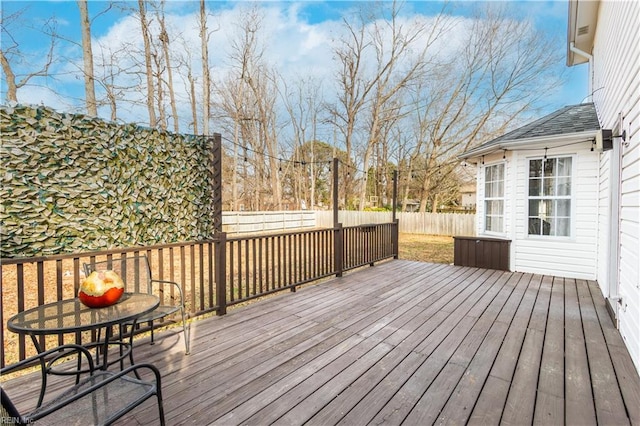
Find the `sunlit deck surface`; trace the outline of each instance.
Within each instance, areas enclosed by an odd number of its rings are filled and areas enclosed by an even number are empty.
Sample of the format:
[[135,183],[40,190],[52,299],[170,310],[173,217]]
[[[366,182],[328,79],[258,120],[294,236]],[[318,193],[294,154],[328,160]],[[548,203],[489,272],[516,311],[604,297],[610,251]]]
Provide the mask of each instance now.
[[[141,340],[135,348],[136,362],[150,362],[161,368],[167,424],[237,424],[260,425],[273,424],[358,425],[383,423],[415,425],[440,424],[640,424],[640,381],[622,341],[607,312],[596,282],[428,263],[393,260],[290,293],[286,293],[230,311],[226,316],[193,321],[191,326],[192,354],[184,356],[180,333],[162,333],[154,347]],[[118,424],[158,424],[157,412],[152,398]],[[12,396],[34,392],[39,386],[39,380],[20,378],[6,385]]]

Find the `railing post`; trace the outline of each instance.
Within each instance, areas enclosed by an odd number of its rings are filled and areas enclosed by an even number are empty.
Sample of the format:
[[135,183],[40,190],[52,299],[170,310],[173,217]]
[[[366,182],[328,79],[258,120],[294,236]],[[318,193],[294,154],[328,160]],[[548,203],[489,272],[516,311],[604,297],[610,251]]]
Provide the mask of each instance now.
[[343,275],[344,261],[344,232],[342,224],[339,223],[334,226],[334,264],[335,272],[337,277],[341,277]]
[[339,162],[338,158],[334,157],[333,162],[332,170],[333,174],[333,195],[332,193],[333,199],[333,224],[334,228],[338,226],[339,216],[339,193],[338,189],[339,183],[339,177],[338,172]]
[[396,217],[392,225],[392,230],[391,234],[394,259],[398,259],[399,257],[399,221]]
[[222,212],[223,208],[222,203],[222,161],[222,151],[221,134],[217,133],[214,133],[213,138],[209,138],[212,145],[212,153],[213,157],[212,172],[212,211],[214,228],[214,232],[217,233],[222,232]]
[[214,246],[215,254],[215,269],[216,291],[216,296],[218,308],[216,311],[216,315],[220,316],[226,314],[227,303],[226,290],[227,285],[226,280],[226,243],[227,239],[225,231],[217,234],[216,233]]

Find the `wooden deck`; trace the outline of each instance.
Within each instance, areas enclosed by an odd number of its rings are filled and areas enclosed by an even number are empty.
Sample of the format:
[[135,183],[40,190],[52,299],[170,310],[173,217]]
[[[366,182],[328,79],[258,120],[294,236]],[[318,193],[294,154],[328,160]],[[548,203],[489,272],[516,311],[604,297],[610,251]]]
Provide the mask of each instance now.
[[[191,355],[184,356],[180,333],[163,333],[155,346],[140,342],[136,348],[136,361],[153,362],[162,372],[167,425],[186,424],[254,425],[279,424],[341,425],[388,424],[424,425],[431,424],[640,424],[640,380],[620,336],[606,312],[604,301],[595,282],[454,266],[395,260],[230,311],[226,316],[193,321]],[[119,423],[124,424],[157,424],[157,410],[150,400]],[[13,395],[34,393],[40,382],[21,378],[2,385]]]

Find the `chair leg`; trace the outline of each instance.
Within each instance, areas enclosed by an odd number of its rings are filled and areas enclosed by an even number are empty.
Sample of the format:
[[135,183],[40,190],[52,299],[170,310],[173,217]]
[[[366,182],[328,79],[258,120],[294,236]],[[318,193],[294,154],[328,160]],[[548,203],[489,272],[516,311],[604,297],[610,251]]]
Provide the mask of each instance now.
[[165,419],[162,394],[161,392],[160,385],[158,382],[157,386],[157,390],[156,394],[158,405],[160,424],[161,426],[165,426]]
[[[131,330],[129,336],[129,356],[130,364],[131,366],[135,365],[133,354],[133,341],[136,325],[135,321],[134,323],[129,326],[131,326]],[[138,372],[138,369],[134,369],[134,373],[137,379],[141,380],[141,377]],[[126,331],[126,325],[124,325],[125,329],[125,333]],[[121,360],[121,363],[123,363],[123,360]],[[123,336],[122,333],[121,336]]]
[[190,336],[190,330],[188,333],[186,319],[184,310],[184,306],[181,306],[180,310],[181,310],[182,319],[183,331],[185,347],[185,353],[187,356],[190,352],[190,344],[189,340]]
[[[121,344],[119,345],[120,361],[120,366],[121,372],[124,368],[124,358],[123,356],[124,352],[124,348],[122,345],[126,329],[126,325],[124,324],[119,324],[119,340]],[[131,351],[130,354],[132,352],[132,348],[131,347]],[[131,341],[130,344],[132,343]]]
[[154,320],[150,321],[151,335],[151,340],[150,345],[154,345],[155,344],[154,337],[154,328],[153,321]]

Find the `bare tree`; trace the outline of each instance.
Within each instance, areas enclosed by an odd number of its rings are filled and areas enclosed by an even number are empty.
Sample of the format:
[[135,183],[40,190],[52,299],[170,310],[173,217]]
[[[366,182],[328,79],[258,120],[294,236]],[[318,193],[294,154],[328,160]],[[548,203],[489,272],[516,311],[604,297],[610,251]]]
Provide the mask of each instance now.
[[[338,128],[343,137],[347,158],[352,159],[354,139],[356,135],[356,129],[357,119],[365,104],[366,99],[373,86],[365,84],[361,76],[365,50],[368,45],[365,36],[364,24],[357,28],[350,24],[348,20],[344,17],[343,24],[347,34],[338,40],[338,44],[334,48],[334,53],[338,68],[336,76],[337,84],[337,103],[333,105],[328,105],[327,108],[330,112],[332,124]],[[344,205],[348,205],[352,186],[349,169],[342,167],[341,171],[342,191],[341,197]]]
[[3,43],[0,49],[0,64],[5,75],[6,87],[6,100],[10,102],[18,102],[17,91],[28,84],[30,80],[36,77],[45,77],[49,76],[49,69],[54,62],[54,50],[56,46],[56,22],[54,18],[46,21],[42,29],[32,29],[35,31],[41,31],[49,35],[49,41],[48,48],[44,56],[44,61],[36,60],[35,63],[39,63],[34,70],[23,73],[16,71],[16,67],[20,64],[28,61],[30,66],[32,62],[26,58],[20,48],[19,44],[13,36],[10,27],[13,24],[20,24],[22,15],[26,10],[26,8],[7,16],[3,12],[0,23],[2,32]]
[[[322,108],[322,99],[320,87],[320,82],[308,77],[301,77],[290,85],[285,78],[281,78],[281,96],[286,109],[289,115],[293,138],[293,164],[302,166],[300,167],[287,168],[286,172],[293,172],[295,179],[292,180],[293,188],[293,194],[296,200],[304,200],[311,210],[316,204],[316,174],[317,161],[315,149],[316,143],[306,143],[316,141],[316,135],[318,118]],[[307,149],[302,151],[301,147],[306,144]]]
[[[336,124],[344,137],[346,150],[350,158],[354,154],[358,128],[363,128],[359,150],[363,166],[367,170],[379,144],[383,144],[382,128],[390,129],[386,122],[393,122],[400,112],[399,101],[405,91],[417,80],[426,78],[427,64],[427,53],[430,47],[440,36],[444,28],[442,15],[430,25],[418,20],[410,22],[400,18],[401,4],[395,1],[389,5],[365,5],[356,17],[357,21],[343,20],[346,37],[341,38],[333,50],[337,63],[338,108],[330,108]],[[368,174],[365,173],[358,193],[358,203],[360,210],[365,207]],[[353,186],[347,182],[347,187]]]
[[439,183],[445,183],[458,164],[457,155],[468,148],[495,137],[525,112],[531,110],[539,100],[556,87],[560,80],[554,75],[553,64],[559,61],[551,40],[543,34],[533,30],[528,22],[507,19],[504,7],[489,5],[472,21],[472,26],[466,29],[456,28],[456,32],[465,31],[468,35],[459,48],[454,60],[440,64],[432,70],[430,79],[417,88],[414,98],[422,100],[422,104],[413,110],[417,120],[416,142],[412,159],[422,158],[420,211],[425,211],[429,202],[434,211],[438,206],[437,199],[449,190],[438,187]]
[[157,13],[157,18],[159,22],[160,28],[159,40],[161,43],[164,61],[166,67],[167,81],[167,88],[169,95],[172,115],[172,119],[174,126],[174,130],[177,134],[179,131],[179,121],[175,91],[173,80],[173,74],[169,47],[170,45],[169,35],[166,28],[164,10],[165,0],[161,0],[161,4],[160,9]]
[[[400,100],[406,88],[413,86],[416,81],[426,78],[428,69],[427,54],[430,48],[442,34],[444,23],[441,15],[430,25],[420,21],[403,23],[399,16],[401,6],[394,1],[391,7],[389,19],[374,22],[370,31],[371,46],[375,52],[376,69],[371,80],[372,89],[369,107],[368,137],[365,147],[363,160],[365,167],[369,167],[371,158],[375,151],[386,150],[386,141],[382,136],[390,130],[401,113]],[[364,209],[368,174],[365,173],[359,199],[360,210]],[[382,176],[382,171],[377,167],[376,174]],[[385,163],[379,163],[380,167]]]
[[126,95],[134,89],[134,84],[130,82],[126,76],[133,73],[133,65],[128,65],[125,59],[127,55],[132,49],[131,45],[118,46],[114,51],[113,46],[102,44],[97,44],[96,65],[94,73],[94,80],[101,88],[104,92],[104,99],[97,98],[98,106],[105,105],[109,107],[111,120],[118,120],[118,105],[126,99]]
[[97,116],[97,106],[95,90],[94,77],[93,57],[91,35],[91,27],[89,17],[87,1],[85,0],[78,0],[77,2],[80,13],[80,23],[82,38],[82,44],[84,71],[85,101],[88,114],[93,116]]
[[[258,7],[254,6],[243,13],[237,25],[238,32],[230,40],[230,54],[228,61],[231,65],[231,73],[217,89],[218,107],[224,111],[223,115],[233,121],[235,156],[243,158],[241,167],[242,181],[244,196],[250,198],[252,208],[282,208],[282,192],[279,168],[280,148],[278,142],[277,103],[279,94],[276,74],[263,60],[264,47],[259,43],[263,17]],[[243,152],[237,152],[241,146]]]
[[199,27],[200,31],[202,62],[202,82],[203,98],[202,102],[203,106],[203,133],[208,136],[209,132],[209,126],[211,102],[210,100],[211,84],[209,65],[208,43],[210,38],[210,34],[207,25],[207,14],[205,4],[205,0],[200,0]]
[[149,127],[156,127],[157,123],[156,113],[154,103],[155,98],[154,75],[151,48],[151,36],[149,28],[149,23],[146,16],[146,6],[144,0],[138,0],[138,8],[141,31],[144,47],[145,68],[146,82],[146,102],[149,118]]

